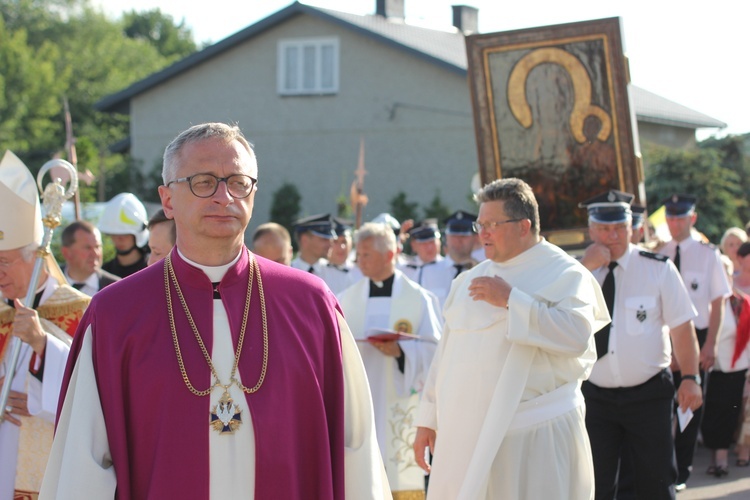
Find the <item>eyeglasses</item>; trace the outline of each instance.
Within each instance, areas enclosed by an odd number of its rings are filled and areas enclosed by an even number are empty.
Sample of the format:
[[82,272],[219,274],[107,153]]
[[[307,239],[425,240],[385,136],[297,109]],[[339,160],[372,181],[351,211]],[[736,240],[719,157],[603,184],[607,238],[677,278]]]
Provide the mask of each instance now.
[[166,184],[169,186],[173,183],[188,182],[191,191],[196,197],[203,198],[208,198],[214,195],[218,188],[220,182],[225,182],[227,187],[228,192],[234,199],[242,199],[248,197],[252,192],[257,183],[257,179],[241,174],[234,174],[227,177],[218,177],[212,174],[205,173],[176,179]]
[[524,220],[525,219],[509,219],[511,220],[499,221],[495,221],[483,223],[473,222],[472,225],[473,229],[478,233],[482,230],[491,231],[495,230],[499,226],[503,224],[517,222]]

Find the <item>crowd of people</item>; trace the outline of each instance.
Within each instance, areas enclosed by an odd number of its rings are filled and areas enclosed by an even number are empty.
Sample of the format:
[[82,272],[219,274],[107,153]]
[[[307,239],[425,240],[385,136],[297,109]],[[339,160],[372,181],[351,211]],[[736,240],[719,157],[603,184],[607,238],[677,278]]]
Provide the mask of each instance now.
[[[671,241],[655,243],[648,238],[646,209],[633,204],[633,194],[610,190],[579,204],[588,213],[589,246],[572,256],[543,238],[534,190],[519,178],[493,181],[476,192],[477,214],[460,209],[443,220],[399,221],[385,212],[356,228],[352,221],[322,213],[297,220],[291,233],[275,221],[260,224],[244,244],[260,174],[253,149],[236,126],[206,122],[183,131],[164,150],[160,209],[150,217],[137,196],[124,192],[108,202],[98,222],[76,221],[61,229],[62,266],[40,252],[42,221],[35,181],[21,161],[8,151],[0,166],[0,211],[14,214],[0,230],[0,356],[16,336],[24,343],[17,364],[0,366],[0,387],[8,373],[14,373],[0,429],[0,498],[275,498],[584,499],[671,498],[688,484],[697,440],[713,452],[708,473],[719,478],[750,464],[750,298],[750,243],[745,229],[729,228],[716,249],[695,230],[697,199],[684,193],[663,199]],[[102,236],[111,239],[117,255],[102,263]],[[36,259],[44,260],[36,284],[31,282]],[[32,304],[23,303],[31,287],[36,293]]]

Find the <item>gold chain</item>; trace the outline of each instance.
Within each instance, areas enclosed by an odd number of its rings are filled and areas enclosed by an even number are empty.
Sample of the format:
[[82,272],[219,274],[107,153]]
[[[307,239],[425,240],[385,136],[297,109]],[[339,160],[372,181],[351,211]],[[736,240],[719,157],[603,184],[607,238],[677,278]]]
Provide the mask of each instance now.
[[[232,384],[236,384],[244,393],[252,394],[259,390],[264,381],[267,369],[268,355],[268,337],[267,320],[262,279],[256,259],[252,258],[248,250],[248,256],[250,263],[248,267],[248,283],[243,318],[229,383],[221,384],[218,374],[190,312],[179,285],[171,260],[171,253],[164,259],[164,269],[165,287],[171,332],[180,370],[184,381],[190,392],[198,396],[206,396],[216,387],[221,387],[227,390]],[[248,388],[235,379],[244,339],[249,312],[253,278],[257,273],[263,332],[263,358],[260,378],[254,387]],[[191,382],[187,374],[178,340],[172,305],[171,288],[169,282],[170,276],[174,285],[195,337],[216,382],[207,389],[202,391],[197,390]]]

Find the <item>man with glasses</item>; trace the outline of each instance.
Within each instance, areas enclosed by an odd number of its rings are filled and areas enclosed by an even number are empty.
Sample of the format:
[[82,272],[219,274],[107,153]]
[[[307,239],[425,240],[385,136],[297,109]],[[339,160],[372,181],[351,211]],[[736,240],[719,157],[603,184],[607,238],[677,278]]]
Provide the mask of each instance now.
[[177,224],[177,245],[164,260],[97,293],[74,341],[53,450],[40,498],[205,498],[381,498],[389,492],[375,438],[372,404],[360,356],[333,294],[315,277],[250,253],[244,244],[244,233],[252,213],[259,172],[254,152],[238,127],[210,122],[188,128],[165,148],[162,185],[159,189],[163,210]]
[[[593,333],[610,321],[600,287],[585,267],[540,236],[538,205],[530,186],[520,179],[508,178],[488,183],[475,197],[480,206],[476,226],[488,259],[456,277],[445,305],[443,334],[424,389],[416,424],[418,428],[414,446],[418,464],[431,472],[428,499],[481,498],[564,498],[593,499],[593,469],[584,420],[583,400],[579,387],[588,374],[595,359]],[[434,456],[431,468],[424,462],[425,449],[428,445]]]
[[694,411],[701,405],[702,399],[698,369],[698,349],[692,321],[696,314],[677,270],[666,257],[643,250],[631,243],[632,231],[631,194],[612,190],[581,203],[588,210],[590,239],[594,242],[586,249],[582,261],[602,286],[613,323],[595,334],[597,359],[590,376],[582,388],[586,403],[586,421],[593,457],[597,499],[613,499],[618,489],[618,473],[621,458],[632,466],[632,480],[637,498],[658,499],[674,499],[676,468],[673,451],[672,420],[675,391],[669,369],[672,350],[686,374],[676,394],[681,411]]
[[[35,180],[21,160],[8,150],[0,163],[0,213],[14,215],[3,218],[0,233],[0,369],[0,388],[4,384],[8,368],[11,341],[14,336],[23,341],[11,383],[9,397],[4,410],[4,420],[0,425],[0,499],[32,498],[38,493],[51,445],[59,392],[69,351],[70,340],[90,300],[88,296],[68,286],[57,264],[51,256],[47,257],[36,283],[31,284],[37,250],[42,240],[43,230],[38,192]],[[24,304],[29,287],[35,291],[32,304]]]

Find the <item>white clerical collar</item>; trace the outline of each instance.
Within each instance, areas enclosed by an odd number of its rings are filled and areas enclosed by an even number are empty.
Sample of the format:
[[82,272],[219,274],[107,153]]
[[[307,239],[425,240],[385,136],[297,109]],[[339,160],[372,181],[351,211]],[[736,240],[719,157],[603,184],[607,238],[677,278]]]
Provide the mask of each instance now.
[[219,266],[206,266],[195,262],[187,258],[178,248],[177,250],[179,255],[184,261],[193,266],[202,270],[207,275],[211,282],[216,283],[220,282],[223,277],[226,273],[239,259],[244,248],[238,254],[232,261],[227,264]]

